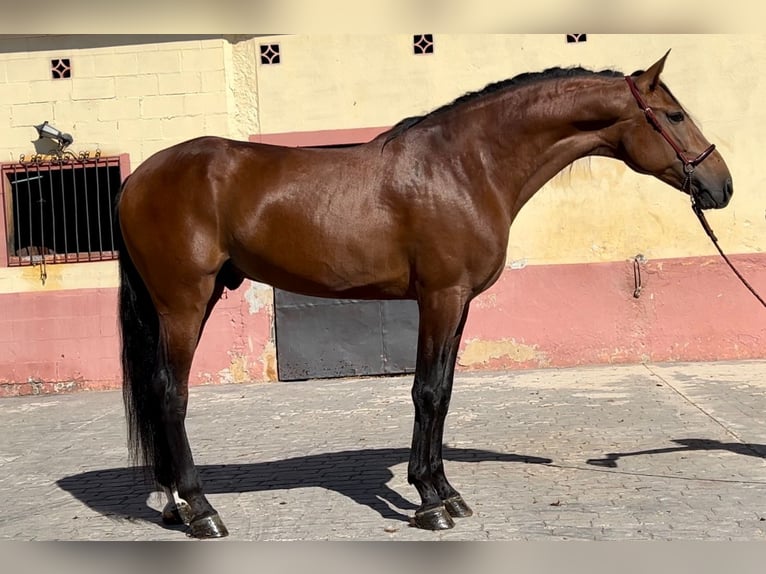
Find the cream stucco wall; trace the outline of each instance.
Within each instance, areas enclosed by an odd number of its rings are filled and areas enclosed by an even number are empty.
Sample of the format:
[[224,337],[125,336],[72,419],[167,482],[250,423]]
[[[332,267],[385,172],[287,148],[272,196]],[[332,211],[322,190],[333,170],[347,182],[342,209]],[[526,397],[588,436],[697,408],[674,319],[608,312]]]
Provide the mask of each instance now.
[[[730,207],[709,217],[725,249],[731,252],[760,252],[766,227],[761,139],[766,131],[766,112],[761,103],[766,77],[766,35],[589,35],[586,43],[566,44],[564,35],[469,35],[435,34],[435,54],[413,55],[411,34],[369,35],[209,36],[205,37],[79,36],[0,37],[0,161],[8,162],[33,153],[34,125],[46,120],[75,137],[73,151],[100,149],[104,155],[128,153],[133,169],[154,151],[195,136],[209,134],[245,139],[250,135],[388,126],[407,116],[424,113],[464,93],[525,71],[537,71],[549,66],[581,65],[591,69],[612,68],[627,72],[647,67],[672,47],[663,77],[726,159],[734,177],[735,195]],[[508,263],[531,264],[625,260],[640,252],[650,259],[714,253],[681,194],[652,179],[632,173],[618,162],[597,158],[580,162],[554,179],[530,201],[512,227]],[[30,290],[30,277],[13,268],[0,270],[0,292]],[[69,264],[58,271],[61,280],[48,283],[58,289],[82,288],[85,275]],[[50,59],[71,58],[73,77],[67,81],[50,79]],[[281,64],[260,65],[259,44],[280,43]],[[108,284],[115,284],[114,263],[98,265],[99,273],[109,276]]]
[[[766,77],[766,35],[589,35],[586,43],[566,44],[564,35],[437,35],[434,55],[412,55],[412,35],[362,36],[289,36],[273,38],[282,48],[282,65],[258,67],[258,93],[261,131],[267,133],[391,125],[403,117],[426,112],[466,92],[525,71],[538,71],[550,66],[580,65],[593,69],[611,68],[628,72],[647,67],[672,48],[663,77],[725,159],[733,174],[736,195],[727,209],[708,216],[724,246],[731,252],[760,252],[764,246],[766,203],[761,194],[766,178],[760,168],[763,135],[766,131],[766,111],[761,103]],[[659,182],[632,172],[616,161],[593,157],[558,176],[529,202],[511,229],[508,260],[532,264],[623,260],[640,253],[652,259],[715,253],[689,209],[688,198]]]

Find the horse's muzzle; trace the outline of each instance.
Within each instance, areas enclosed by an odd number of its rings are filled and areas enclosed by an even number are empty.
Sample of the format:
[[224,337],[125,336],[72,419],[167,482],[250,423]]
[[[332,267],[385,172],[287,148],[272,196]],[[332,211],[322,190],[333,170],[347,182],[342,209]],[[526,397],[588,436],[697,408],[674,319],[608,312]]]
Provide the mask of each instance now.
[[713,191],[709,188],[702,186],[693,191],[695,203],[702,209],[720,209],[726,207],[729,203],[733,194],[733,184],[731,178],[727,178],[722,187],[718,190]]

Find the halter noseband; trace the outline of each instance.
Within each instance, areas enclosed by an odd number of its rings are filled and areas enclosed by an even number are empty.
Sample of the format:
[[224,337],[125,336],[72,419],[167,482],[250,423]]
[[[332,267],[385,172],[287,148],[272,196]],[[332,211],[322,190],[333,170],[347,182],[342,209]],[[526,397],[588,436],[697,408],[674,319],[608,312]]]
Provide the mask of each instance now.
[[682,161],[685,175],[684,188],[688,185],[688,190],[691,196],[691,176],[697,166],[715,150],[715,144],[712,144],[693,159],[688,158],[681,148],[662,126],[653,110],[648,106],[639,92],[632,77],[625,75],[625,79],[636,101],[650,123],[668,143],[676,153],[677,157]]

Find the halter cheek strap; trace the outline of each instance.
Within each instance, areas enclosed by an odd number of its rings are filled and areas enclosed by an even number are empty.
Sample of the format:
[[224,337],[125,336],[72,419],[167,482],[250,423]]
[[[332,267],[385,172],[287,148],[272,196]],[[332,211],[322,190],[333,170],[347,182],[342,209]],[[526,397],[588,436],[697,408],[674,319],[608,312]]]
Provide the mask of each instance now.
[[677,156],[683,164],[684,173],[686,174],[686,180],[684,186],[691,183],[691,175],[697,166],[715,150],[715,145],[712,144],[693,159],[688,158],[681,148],[665,129],[660,122],[653,110],[648,106],[638,90],[632,77],[625,75],[625,79],[639,107],[644,113],[648,121],[653,126],[675,151]]

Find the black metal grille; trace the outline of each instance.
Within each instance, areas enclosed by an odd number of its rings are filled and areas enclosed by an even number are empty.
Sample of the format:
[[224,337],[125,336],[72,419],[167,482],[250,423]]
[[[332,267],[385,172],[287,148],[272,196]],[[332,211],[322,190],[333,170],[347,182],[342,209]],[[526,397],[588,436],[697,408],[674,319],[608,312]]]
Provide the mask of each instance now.
[[2,165],[2,185],[8,259],[9,266],[33,265],[43,261],[50,263],[60,263],[109,260],[117,257],[112,211],[114,201],[123,179],[119,157],[72,158],[64,157]]

